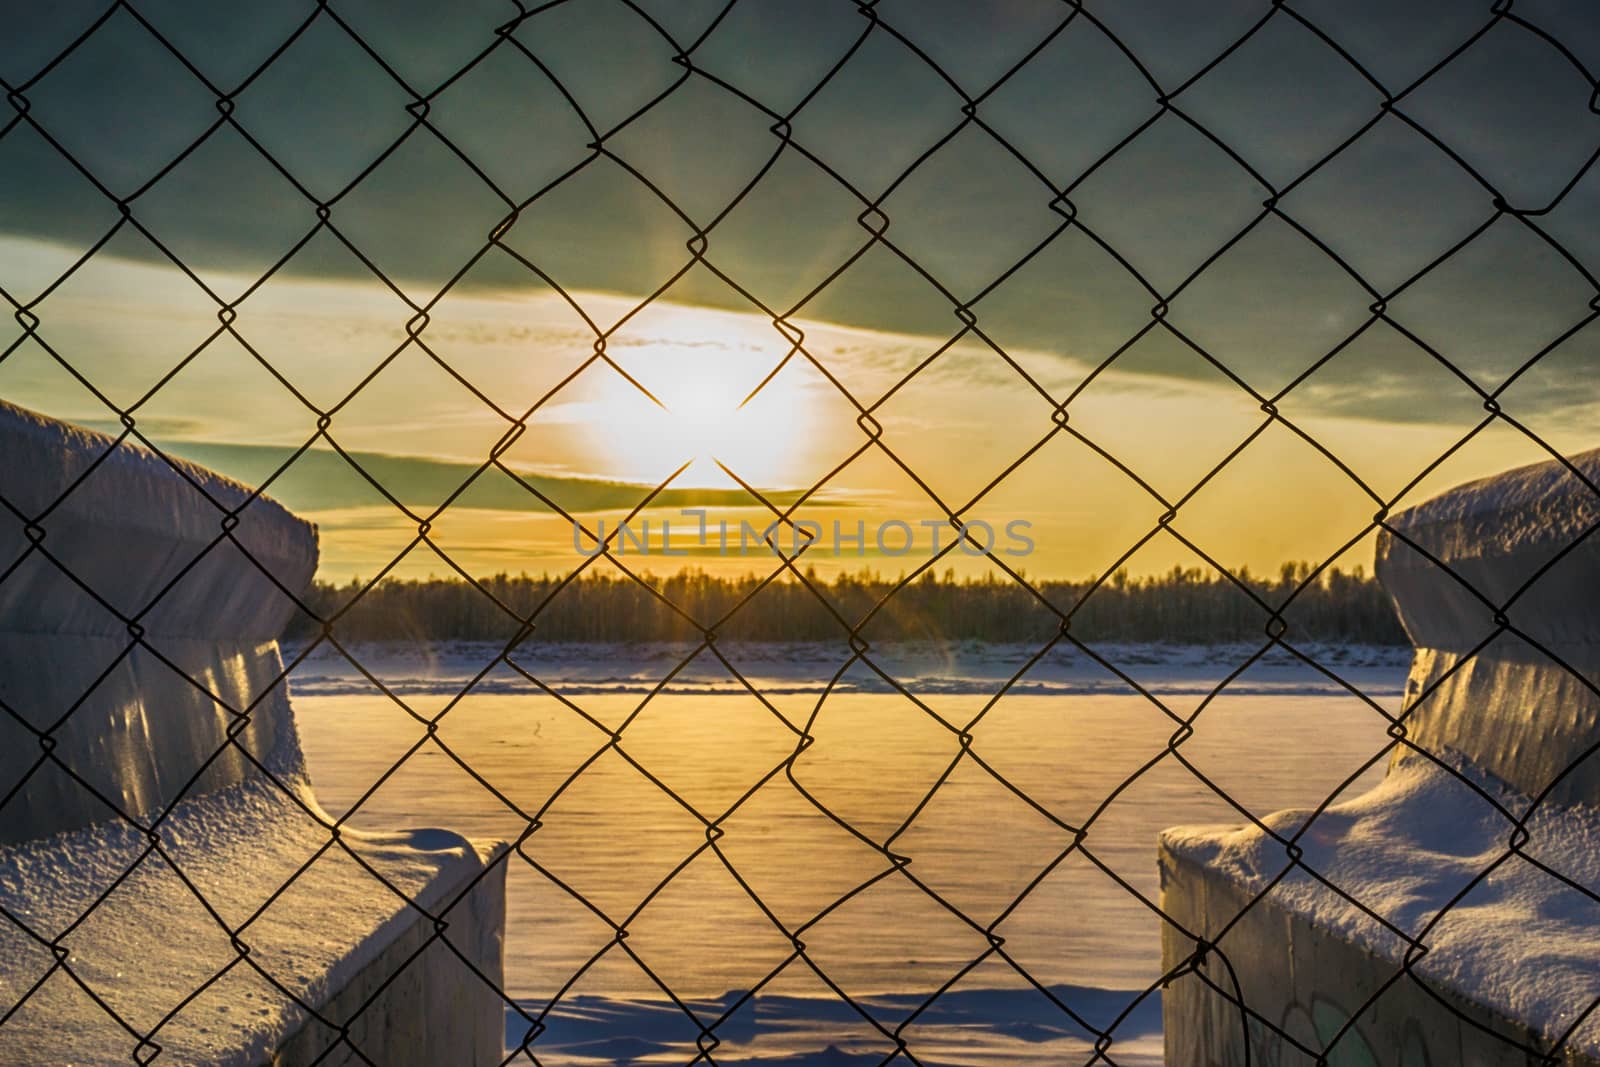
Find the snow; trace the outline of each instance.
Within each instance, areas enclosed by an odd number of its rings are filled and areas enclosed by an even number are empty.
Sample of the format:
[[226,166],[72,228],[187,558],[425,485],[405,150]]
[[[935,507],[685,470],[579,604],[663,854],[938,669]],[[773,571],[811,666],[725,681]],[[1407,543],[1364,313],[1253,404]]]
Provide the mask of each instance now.
[[[39,981],[44,981],[0,1028],[0,1063],[128,1064],[138,1041],[81,991],[73,976],[90,988],[139,1035],[154,1030],[163,1063],[259,1067],[307,1015],[254,968],[314,1006],[339,990],[420,916],[402,898],[430,911],[450,901],[490,858],[460,836],[439,829],[387,834],[343,830],[339,844],[328,847],[333,834],[299,806],[305,804],[323,820],[303,778],[293,784],[292,795],[259,778],[178,805],[160,826],[161,853],[152,853],[144,834],[122,823],[109,823],[0,851],[0,908],[28,928],[0,921],[0,1003],[10,1008]],[[240,963],[225,923],[249,949],[249,963]],[[47,942],[66,948],[65,966],[51,973],[55,959]],[[221,971],[221,977],[189,1005],[184,1000]],[[217,912],[209,915],[194,890]]]
[[[1394,517],[1392,525],[1446,568],[1387,533],[1379,540],[1377,570],[1419,652],[1408,686],[1409,740],[1428,751],[1455,750],[1482,770],[1535,796],[1557,781],[1554,803],[1594,802],[1600,798],[1600,762],[1586,758],[1600,740],[1600,619],[1591,592],[1600,585],[1600,538],[1583,538],[1600,521],[1600,497],[1563,463],[1550,461],[1463,485]],[[1569,461],[1591,481],[1600,480],[1599,449]]]
[[[608,1067],[620,1064],[686,1062],[694,1057],[698,1025],[716,1029],[715,1062],[733,1067],[870,1067],[883,1063],[896,1047],[882,1030],[892,1031],[921,1007],[922,998],[884,996],[862,998],[856,1003],[877,1023],[876,1027],[845,1001],[835,998],[732,991],[714,1000],[684,1002],[694,1019],[666,1000],[568,996],[545,1020],[548,1028],[530,1048],[543,1057],[560,1056],[560,1062]],[[1043,993],[1032,990],[957,987],[943,994],[904,1029],[916,1062],[933,1067],[1013,1067],[1018,1064],[1077,1063],[1090,1060],[1096,1035],[1079,1026]],[[1123,1017],[1129,998],[1120,991],[1056,985],[1048,993],[1103,1030],[1120,1018],[1108,1053],[1113,1062],[1129,1067],[1161,1067],[1163,1061],[1159,994],[1149,995]],[[527,1035],[530,1026],[518,1013],[507,1012],[506,1046],[515,1051]],[[529,1002],[524,1009],[535,1015],[541,1006]]]
[[1587,531],[1600,515],[1600,497],[1568,469],[1568,462],[1590,481],[1600,485],[1600,448],[1568,458],[1567,463],[1551,460],[1505,471],[1457,486],[1395,516],[1390,522],[1440,558],[1501,557],[1537,542],[1568,543]]
[[[238,509],[249,497],[250,489],[188,462],[164,459],[134,444],[40,416],[0,400],[0,499],[37,522],[39,544],[61,567],[34,551],[0,586],[0,617],[9,631],[127,636],[126,623],[95,601],[96,596],[127,616],[142,611],[160,594],[160,603],[138,621],[147,632],[195,637],[275,640],[296,609],[277,587],[306,589],[316,566],[315,528],[264,496],[252,500],[240,511],[227,539],[206,550],[224,534],[225,509]],[[0,569],[10,566],[31,547],[25,525],[9,517],[0,524]],[[204,551],[205,557],[172,587],[167,586]],[[74,574],[95,596],[82,591],[60,568]]]
[[[1495,629],[1495,608],[1506,606],[1510,623],[1544,644],[1583,646],[1600,643],[1600,616],[1586,597],[1572,595],[1600,581],[1600,539],[1590,538],[1551,565],[1563,551],[1582,538],[1600,521],[1600,497],[1560,462],[1553,461],[1513,470],[1452,489],[1388,520],[1405,540],[1385,531],[1378,539],[1376,573],[1397,603],[1405,628],[1417,647],[1454,651],[1469,651]],[[1589,481],[1600,484],[1600,449],[1573,457],[1570,461]],[[1445,562],[1460,582],[1427,557]],[[1522,588],[1539,574],[1530,589]],[[1405,542],[1414,542],[1427,556]]]
[[[398,696],[451,695],[460,692],[489,665],[495,664],[470,690],[479,695],[541,692],[540,682],[568,695],[646,694],[698,647],[688,643],[603,644],[523,643],[508,658],[538,682],[497,660],[505,646],[488,642],[448,641],[418,643],[396,642],[352,643],[347,654],[330,643],[284,647],[295,693],[302,696],[370,695],[375,691],[364,670]],[[900,685],[919,695],[992,694],[1027,666],[1026,674],[1007,691],[1014,695],[1127,695],[1133,692],[1125,679],[1065,642],[1029,667],[1039,648],[1015,644],[907,642],[872,646],[869,658]],[[831,683],[852,652],[841,642],[718,643],[717,649],[765,695],[888,693],[894,689],[882,676],[860,663]],[[1157,685],[1166,696],[1203,696],[1259,650],[1259,645],[1106,644],[1093,646],[1098,655],[1141,684]],[[1342,680],[1374,697],[1396,696],[1411,652],[1403,647],[1310,644],[1300,650]],[[1231,695],[1306,696],[1348,692],[1337,682],[1276,647],[1227,687]],[[740,694],[748,691],[711,653],[701,650],[686,669],[672,677],[673,693]]]
[[[421,911],[449,904],[483,868],[488,857],[466,839],[444,830],[335,833],[310,791],[275,639],[296,609],[288,591],[307,588],[318,560],[315,528],[240,485],[198,468],[0,402],[0,500],[30,521],[0,521],[0,787],[0,1063],[124,1064],[145,1061],[157,1050],[139,1040],[152,1032],[163,1063],[259,1067],[306,1019],[304,1004],[323,1006],[421,920]],[[257,760],[283,787],[258,772]]]
[[[1400,967],[1407,945],[1306,872],[1308,867],[1414,939],[1422,937],[1429,949],[1415,970],[1418,975],[1556,1038],[1600,995],[1600,905],[1589,894],[1600,893],[1600,812],[1584,807],[1539,806],[1529,822],[1525,854],[1559,872],[1582,890],[1509,853],[1513,823],[1462,780],[1471,780],[1510,813],[1523,815],[1531,802],[1462,764],[1448,770],[1422,760],[1396,766],[1380,786],[1350,802],[1329,807],[1298,842],[1304,853],[1301,866],[1289,872],[1266,899]],[[1254,894],[1290,865],[1283,845],[1253,826],[1240,829],[1177,827],[1163,833],[1163,845],[1174,854]],[[1310,815],[1307,810],[1288,810],[1265,818],[1264,823],[1285,838]],[[1600,1029],[1589,1027],[1575,1035],[1580,1052],[1600,1054]],[[1445,906],[1471,884],[1465,896],[1428,930]],[[1473,886],[1473,881],[1503,858],[1494,871]]]
[[[1200,873],[1173,881],[1176,906],[1200,912],[1235,895],[1211,890],[1225,885],[1280,909],[1384,962],[1356,965],[1355,972],[1296,975],[1294,994],[1337,996],[1353,988],[1374,988],[1413,958],[1412,973],[1426,984],[1486,1010],[1481,1018],[1519,1023],[1583,1056],[1600,1057],[1600,1017],[1587,1014],[1600,995],[1600,762],[1590,758],[1600,740],[1600,619],[1591,594],[1600,582],[1600,540],[1585,537],[1600,519],[1600,496],[1584,482],[1600,480],[1599,449],[1569,461],[1537,464],[1464,485],[1391,518],[1378,543],[1377,574],[1393,598],[1417,651],[1405,692],[1405,737],[1382,783],[1363,795],[1329,806],[1295,839],[1313,811],[1286,809],[1244,829],[1178,826],[1161,834],[1166,861]],[[1285,973],[1275,960],[1235,958],[1246,983]],[[1168,1028],[1195,1018],[1196,1005],[1168,997]],[[1204,915],[1213,929],[1229,925],[1234,907],[1219,903],[1222,914]],[[1299,864],[1290,863],[1290,839],[1304,851]]]
[[[0,842],[17,842],[102,821],[115,813],[63,769],[69,767],[123,812],[137,816],[169,804],[236,728],[234,712],[251,709],[250,724],[236,735],[239,743],[277,767],[292,768],[300,762],[285,696],[271,685],[280,669],[275,640],[295,609],[283,590],[305,589],[316,567],[315,529],[264,497],[249,502],[226,538],[222,508],[238,508],[248,497],[248,489],[189,464],[171,465],[152,453],[0,402],[0,499],[36,522],[34,530],[13,519],[0,525],[0,699],[11,714],[0,715],[0,796],[9,796]],[[190,792],[226,787],[251,773],[240,750],[228,747]],[[47,747],[56,758],[34,771]]]
[[[494,672],[439,719],[438,745],[427,743],[368,797],[373,784],[426,730],[325,646],[292,672],[299,730],[319,797],[335,813],[364,797],[357,817],[390,826],[421,813],[475,837],[517,838],[528,821],[467,777],[438,746],[446,746],[524,811],[532,812],[630,716],[690,647],[526,645],[513,656],[604,726],[599,728],[505,671]],[[698,1030],[619,949],[557,999],[556,994],[611,937],[611,930],[525,861],[531,856],[618,921],[704,837],[703,826],[616,756],[589,766],[567,800],[542,813],[542,827],[507,864],[506,991],[531,1015],[549,1008],[548,1029],[530,1046],[543,1063],[689,1063]],[[1243,673],[1202,714],[1184,753],[1253,812],[1318,802],[1388,743],[1383,716],[1312,669],[1275,656]],[[974,751],[1033,799],[1069,820],[1086,815],[1172,736],[1172,720],[1083,655],[1062,652],[1026,675],[1049,691],[1013,690],[975,730]],[[1163,1061],[1158,1002],[1139,995],[1162,974],[1159,919],[1134,896],[1081,856],[1061,864],[1002,927],[1007,951],[1065,1003],[1102,1028],[1132,1005],[1109,1053],[1114,1063],[1154,1067]],[[880,840],[948,764],[955,742],[861,668],[828,698],[796,776],[819,798]],[[719,812],[796,745],[793,737],[703,653],[623,731],[622,748],[705,812]],[[819,966],[891,1031],[927,996],[988,947],[983,937],[895,879],[834,912],[806,935]],[[918,876],[982,921],[995,917],[1067,841],[968,760],[895,846]],[[728,991],[750,988],[789,953],[788,942],[707,856],[641,913],[627,942],[709,1028],[731,1002]],[[883,869],[882,856],[834,827],[780,775],[729,821],[722,846],[747,883],[791,927]],[[906,1029],[916,1060],[947,1067],[1088,1063],[1093,1043],[1015,971],[992,960],[963,979]],[[892,1045],[796,962],[717,1028],[717,1063],[828,1067],[882,1062]],[[1145,772],[1088,838],[1098,859],[1151,900],[1159,890],[1153,845],[1163,825],[1235,818],[1237,812],[1170,758]],[[1012,646],[884,646],[871,654],[939,714],[964,723],[1038,650]],[[357,645],[352,654],[420,714],[435,716],[501,648],[449,643]],[[1186,713],[1252,654],[1254,647],[1095,646],[1162,700]],[[850,655],[843,646],[717,644],[789,721],[804,723],[816,705],[816,686]],[[1408,650],[1328,647],[1317,657],[1397,711]],[[528,1024],[514,1010],[506,1016],[510,1048],[526,1037]]]
[[[1475,655],[1420,649],[1408,682],[1408,739],[1428,752],[1454,751],[1488,774],[1533,797],[1548,791],[1549,804],[1595,803],[1600,800],[1600,759],[1590,758],[1600,739],[1600,699],[1593,690],[1595,648],[1569,648],[1566,659],[1589,677],[1568,670],[1530,650],[1518,639],[1503,634]],[[1408,747],[1396,751],[1397,764],[1421,757]]]

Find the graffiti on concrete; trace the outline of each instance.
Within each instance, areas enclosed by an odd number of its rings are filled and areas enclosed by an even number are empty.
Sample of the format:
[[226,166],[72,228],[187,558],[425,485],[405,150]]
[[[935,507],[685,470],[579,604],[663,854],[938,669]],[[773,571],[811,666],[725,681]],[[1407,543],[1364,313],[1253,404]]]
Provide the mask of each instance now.
[[1415,1021],[1408,1021],[1392,1055],[1380,1056],[1360,1025],[1352,1023],[1349,1012],[1329,997],[1312,995],[1310,1006],[1294,1001],[1287,1006],[1277,1024],[1280,1033],[1269,1029],[1256,1017],[1249,1020],[1250,1052],[1248,1062],[1235,1045],[1225,1067],[1307,1067],[1318,1062],[1315,1057],[1316,1052],[1325,1052],[1327,1067],[1435,1067],[1423,1036]]

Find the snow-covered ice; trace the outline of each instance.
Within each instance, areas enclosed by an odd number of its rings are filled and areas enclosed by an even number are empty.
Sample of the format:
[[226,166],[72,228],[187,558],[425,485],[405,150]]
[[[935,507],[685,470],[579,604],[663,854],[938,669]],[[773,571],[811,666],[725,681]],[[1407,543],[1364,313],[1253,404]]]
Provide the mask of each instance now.
[[[598,726],[504,665],[467,685],[501,650],[484,644],[358,645],[351,654],[416,715],[440,717],[436,742],[424,741],[427,727],[331,649],[318,649],[291,673],[301,734],[319,797],[337,814],[356,803],[355,823],[382,826],[421,816],[476,836],[518,837],[535,811],[542,821],[508,866],[507,986],[523,1010],[549,1024],[532,1046],[543,1063],[610,1065],[691,1060],[699,1028],[615,948],[551,1006],[553,996],[614,934],[605,923],[525,861],[531,857],[617,921],[705,839],[704,824],[610,751],[610,731],[630,718],[619,747],[711,819],[795,751],[796,736],[707,655],[654,692],[689,648],[527,645],[512,656],[541,682],[597,720]],[[1152,702],[1082,654],[1059,653],[1036,665],[974,728],[973,751],[1031,797],[1069,820],[1085,820],[1130,775],[1139,778],[1098,816],[1086,840],[1096,857],[1150,899],[1158,893],[1154,841],[1162,826],[1205,819],[1238,821],[1240,814],[1171,757],[1140,771],[1168,743],[1176,724]],[[1277,653],[1217,689],[1256,649],[1126,645],[1096,649],[1179,715],[1201,710],[1185,757],[1254,813],[1318,802],[1385,750],[1387,720],[1332,678]],[[850,655],[842,646],[717,645],[784,720],[810,725],[817,742],[794,765],[798,781],[875,840],[884,841],[959,749],[957,738],[858,664],[817,708],[826,680]],[[1153,1067],[1162,1061],[1158,998],[1141,995],[1161,974],[1159,923],[1148,907],[1080,855],[1059,866],[1000,927],[1008,951],[1064,1003],[1101,1028],[1129,1011],[1115,1031],[1114,1062]],[[989,921],[1072,840],[966,759],[894,847],[913,873],[981,921]],[[791,947],[710,855],[701,855],[630,924],[628,942],[708,1027],[786,957]],[[818,964],[891,1032],[988,944],[897,875],[833,914],[803,937]],[[839,830],[779,774],[729,816],[720,845],[746,880],[791,928],[887,866],[882,855]],[[938,1065],[1040,1065],[1088,1060],[1093,1038],[1001,960],[988,959],[906,1027],[918,1060]],[[833,1067],[880,1062],[894,1045],[797,962],[717,1027],[717,1063]],[[1038,650],[1009,646],[955,647],[874,645],[872,657],[938,715],[957,723],[978,712]],[[1407,659],[1402,650],[1322,647],[1314,658],[1391,711],[1398,706]],[[507,1013],[511,1048],[528,1033],[525,1019]],[[1382,757],[1346,793],[1360,792],[1383,774]],[[547,809],[569,774],[600,755]],[[424,740],[369,797],[367,789]]]
[[[508,654],[513,666],[498,661],[505,647],[487,641],[364,642],[349,646],[349,656],[330,643],[317,644],[301,658],[306,646],[287,643],[283,655],[297,664],[292,676],[294,693],[307,696],[361,695],[375,692],[368,673],[397,695],[448,696],[469,688],[476,694],[541,693],[541,682],[569,695],[647,693],[697,648],[691,643],[579,644],[524,642]],[[1216,689],[1230,671],[1252,659],[1261,645],[1093,644],[1093,649],[1114,671],[1068,643],[1059,644],[1030,667],[1038,647],[969,641],[958,643],[910,642],[874,646],[870,658],[894,681],[915,694],[991,694],[1027,668],[1007,692],[1015,695],[1128,694],[1134,691],[1118,671],[1139,684],[1153,684],[1170,696],[1202,696]],[[1233,694],[1300,696],[1347,692],[1346,685],[1378,698],[1398,695],[1412,651],[1400,647],[1307,643],[1298,651],[1327,670],[1324,674],[1280,647],[1270,649],[1226,688]],[[835,681],[834,676],[852,655],[845,641],[830,643],[718,643],[718,650],[765,694],[893,693],[885,677],[859,665]],[[746,687],[703,649],[671,682],[674,692],[744,692]]]

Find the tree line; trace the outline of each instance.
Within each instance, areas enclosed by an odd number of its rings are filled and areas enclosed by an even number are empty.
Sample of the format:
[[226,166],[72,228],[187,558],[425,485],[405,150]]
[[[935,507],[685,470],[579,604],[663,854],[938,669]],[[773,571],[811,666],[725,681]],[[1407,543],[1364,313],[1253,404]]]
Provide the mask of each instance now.
[[[829,578],[806,574],[812,589],[788,576],[764,586],[758,576],[728,577],[691,569],[665,576],[643,576],[660,596],[620,573],[586,576],[563,584],[563,576],[496,574],[470,583],[457,579],[385,579],[358,596],[365,583],[316,583],[304,602],[317,617],[301,613],[285,636],[306,639],[322,631],[319,619],[329,619],[339,640],[510,640],[520,626],[496,601],[523,618],[539,607],[531,640],[562,642],[637,642],[699,639],[700,629],[662,602],[662,597],[702,625],[715,626],[718,639],[754,641],[827,641],[846,636],[840,618],[856,624],[903,580],[868,571]],[[1264,603],[1280,610],[1287,640],[1406,645],[1407,641],[1387,593],[1361,569],[1330,569],[1315,576],[1309,563],[1289,563],[1270,578],[1243,571],[1236,577],[1250,592],[1220,575],[1181,567],[1162,574],[1136,577],[1119,572],[1104,582],[1052,580],[1031,583],[1056,611],[1015,582],[993,576],[962,580],[950,572],[921,574],[889,598],[860,632],[868,641],[923,640],[1042,643],[1060,628],[1060,613],[1070,615],[1070,632],[1083,640],[1201,644],[1261,639],[1273,623]]]

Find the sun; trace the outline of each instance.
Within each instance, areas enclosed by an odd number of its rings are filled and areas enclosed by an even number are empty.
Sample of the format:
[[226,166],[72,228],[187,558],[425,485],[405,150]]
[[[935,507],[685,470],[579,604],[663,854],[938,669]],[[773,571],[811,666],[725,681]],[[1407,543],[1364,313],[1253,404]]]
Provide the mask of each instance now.
[[682,386],[661,399],[675,435],[698,459],[737,458],[739,454],[751,452],[756,441],[744,439],[750,436],[741,404],[743,399],[734,383],[727,378],[708,375],[682,382]]
[[627,352],[624,374],[608,373],[592,407],[589,434],[606,461],[606,472],[631,481],[659,482],[683,463],[691,466],[674,482],[675,486],[729,487],[742,480],[760,489],[792,485],[800,471],[813,399],[793,374],[772,374],[784,355],[714,330],[721,325],[708,315],[708,333],[691,341],[667,336]]

